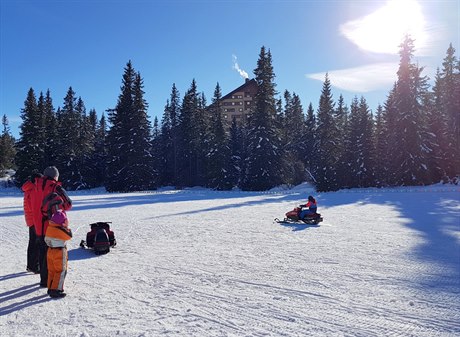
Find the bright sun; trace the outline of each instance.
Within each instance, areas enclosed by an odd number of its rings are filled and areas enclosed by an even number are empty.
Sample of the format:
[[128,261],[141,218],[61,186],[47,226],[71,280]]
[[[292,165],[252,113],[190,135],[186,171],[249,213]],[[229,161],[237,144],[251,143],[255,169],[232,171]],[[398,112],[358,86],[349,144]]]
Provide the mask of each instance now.
[[389,0],[385,6],[362,18],[342,25],[341,32],[361,48],[368,51],[379,53],[389,53],[393,54],[399,52],[399,47],[405,35],[409,34],[415,41],[417,48],[423,47],[426,43],[425,22],[420,5],[414,0]]

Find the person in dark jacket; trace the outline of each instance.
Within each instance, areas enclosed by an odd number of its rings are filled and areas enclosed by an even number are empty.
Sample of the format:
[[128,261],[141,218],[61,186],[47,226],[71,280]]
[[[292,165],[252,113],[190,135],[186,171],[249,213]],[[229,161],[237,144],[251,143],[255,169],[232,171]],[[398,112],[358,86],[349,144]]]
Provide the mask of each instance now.
[[305,216],[312,215],[317,213],[317,203],[314,197],[310,195],[309,197],[308,195],[308,202],[305,204],[299,206],[303,209],[302,210],[299,215],[300,220],[305,218]]
[[40,287],[47,287],[48,272],[47,267],[47,251],[48,247],[44,239],[47,227],[53,213],[60,209],[66,211],[72,207],[72,202],[58,180],[59,176],[59,170],[54,166],[45,168],[43,176],[35,179],[35,188],[31,194],[31,201],[34,225],[39,247],[40,281]]

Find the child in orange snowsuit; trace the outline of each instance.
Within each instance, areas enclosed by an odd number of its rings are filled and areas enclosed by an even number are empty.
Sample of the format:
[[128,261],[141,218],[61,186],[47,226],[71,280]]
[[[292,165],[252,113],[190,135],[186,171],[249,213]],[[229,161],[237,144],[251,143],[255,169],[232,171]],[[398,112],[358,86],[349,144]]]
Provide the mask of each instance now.
[[68,255],[66,244],[66,242],[72,238],[72,233],[68,225],[68,220],[65,212],[60,210],[53,214],[47,227],[45,237],[45,241],[49,248],[47,252],[48,278],[48,295],[53,298],[61,298],[66,296],[63,290],[64,282],[67,273]]

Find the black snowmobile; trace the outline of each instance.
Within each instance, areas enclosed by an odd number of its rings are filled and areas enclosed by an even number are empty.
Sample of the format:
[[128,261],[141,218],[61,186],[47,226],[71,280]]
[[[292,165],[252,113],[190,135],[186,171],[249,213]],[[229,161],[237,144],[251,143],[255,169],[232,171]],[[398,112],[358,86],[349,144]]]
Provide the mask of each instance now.
[[91,230],[87,233],[86,240],[81,240],[80,247],[84,248],[88,247],[93,249],[96,255],[105,254],[109,252],[111,247],[116,247],[116,241],[114,233],[110,228],[110,222],[99,222],[90,224]]

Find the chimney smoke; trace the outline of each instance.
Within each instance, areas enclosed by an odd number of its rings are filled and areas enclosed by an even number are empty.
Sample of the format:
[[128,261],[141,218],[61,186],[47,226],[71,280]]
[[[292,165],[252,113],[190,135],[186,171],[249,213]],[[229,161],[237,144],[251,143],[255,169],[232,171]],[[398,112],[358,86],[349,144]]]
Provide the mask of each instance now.
[[248,73],[240,68],[237,62],[237,58],[236,55],[232,55],[233,63],[233,69],[235,69],[244,79],[248,79],[249,78]]

